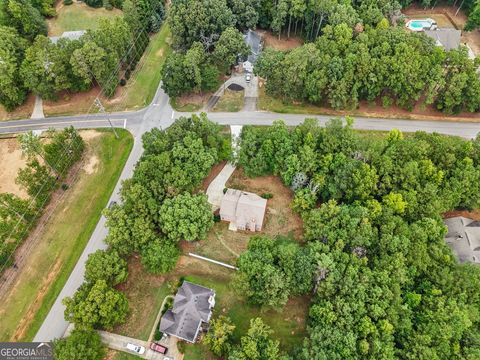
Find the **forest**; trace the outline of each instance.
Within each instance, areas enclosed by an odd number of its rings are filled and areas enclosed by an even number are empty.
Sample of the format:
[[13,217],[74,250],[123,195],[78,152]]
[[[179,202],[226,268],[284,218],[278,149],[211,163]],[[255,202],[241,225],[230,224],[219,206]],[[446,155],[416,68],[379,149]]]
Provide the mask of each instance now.
[[273,127],[245,127],[242,133],[239,161],[249,176],[276,174],[295,192],[292,208],[301,214],[305,231],[301,246],[286,239],[251,238],[248,249],[239,259],[238,283],[253,303],[265,306],[283,306],[290,296],[313,293],[308,322],[308,337],[294,355],[294,359],[478,359],[480,355],[480,331],[479,305],[480,268],[473,265],[459,264],[444,241],[445,229],[441,217],[443,212],[454,209],[474,209],[479,207],[480,153],[480,139],[468,141],[458,138],[420,132],[405,135],[394,129],[388,135],[380,137],[353,131],[351,118],[345,126],[340,119],[332,119],[325,128],[319,127],[316,120],[308,120],[293,129],[278,121]]
[[0,2],[0,65],[3,71],[0,72],[0,103],[7,111],[11,111],[24,102],[29,92],[36,94],[47,100],[56,100],[61,92],[74,93],[88,90],[97,85],[101,87],[104,96],[112,97],[118,85],[125,85],[149,43],[148,33],[159,31],[164,15],[163,3],[158,0],[126,0],[122,4],[123,16],[114,20],[103,20],[97,30],[90,30],[78,40],[71,40],[67,38],[61,38],[56,42],[52,42],[47,36],[46,18],[55,16],[54,2],[50,0],[8,0]]

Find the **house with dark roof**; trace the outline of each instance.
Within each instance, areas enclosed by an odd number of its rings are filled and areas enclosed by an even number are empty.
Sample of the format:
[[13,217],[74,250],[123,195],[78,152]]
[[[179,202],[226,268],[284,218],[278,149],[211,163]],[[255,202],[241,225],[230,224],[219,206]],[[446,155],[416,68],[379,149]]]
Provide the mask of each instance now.
[[159,330],[164,333],[192,343],[196,342],[202,325],[209,322],[212,314],[212,310],[215,305],[215,291],[211,289],[186,281],[184,281],[175,296],[172,309],[167,310],[161,319]]
[[470,262],[480,264],[480,222],[463,217],[452,217],[443,221],[448,228],[448,231],[445,240],[456,256],[460,263]]

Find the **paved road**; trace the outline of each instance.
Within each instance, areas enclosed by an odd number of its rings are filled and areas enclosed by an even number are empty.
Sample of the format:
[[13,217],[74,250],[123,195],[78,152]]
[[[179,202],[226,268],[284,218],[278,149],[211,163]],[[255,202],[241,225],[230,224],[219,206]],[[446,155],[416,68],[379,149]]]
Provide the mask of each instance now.
[[[143,110],[132,112],[114,113],[108,115],[115,127],[123,127],[129,130],[134,136],[134,146],[112,195],[109,201],[118,201],[120,188],[122,180],[131,177],[135,165],[143,151],[141,140],[142,134],[155,127],[165,128],[171,125],[176,117],[183,116],[189,116],[191,113],[175,113],[169,104],[168,96],[159,87],[151,104]],[[105,218],[101,217],[83,253],[60,294],[35,337],[34,341],[46,341],[63,336],[68,326],[64,318],[64,306],[60,303],[64,297],[71,296],[82,283],[84,274],[84,263],[89,254],[106,246],[103,241],[107,233],[105,226]],[[396,128],[405,132],[410,132],[421,130],[428,132],[438,132],[444,134],[461,136],[467,138],[474,138],[480,130],[480,123],[462,123],[439,121],[420,121],[365,118],[357,117],[354,125],[355,129],[376,130],[389,130]],[[90,115],[66,116],[35,120],[29,119],[4,122],[0,124],[0,133],[15,133],[38,129],[61,128],[72,125],[78,128],[90,128],[109,127],[106,114],[93,114]],[[317,118],[322,125],[331,117],[327,116],[298,115],[294,114],[280,114],[265,112],[246,111],[237,113],[209,113],[209,118],[221,124],[230,125],[269,125],[277,119],[283,119],[289,125],[296,125],[302,122],[305,117]]]

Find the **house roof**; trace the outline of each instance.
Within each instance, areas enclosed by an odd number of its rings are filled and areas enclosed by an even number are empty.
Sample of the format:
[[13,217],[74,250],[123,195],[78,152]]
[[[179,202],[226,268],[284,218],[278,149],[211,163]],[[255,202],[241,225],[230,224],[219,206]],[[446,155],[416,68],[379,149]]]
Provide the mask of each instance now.
[[211,315],[211,309],[210,298],[216,293],[211,289],[185,281],[178,290],[174,299],[173,308],[166,311],[166,313],[162,316],[160,324],[160,331],[180,338],[191,342],[195,341],[202,322],[208,322]]
[[77,31],[68,31],[61,34],[63,35],[59,36],[55,36],[49,37],[51,41],[55,44],[59,41],[60,38],[66,38],[70,40],[78,40],[87,32],[84,30],[81,30]]
[[251,50],[251,54],[249,55],[247,59],[250,63],[254,64],[262,48],[261,39],[261,35],[256,32],[249,29],[245,35],[244,36],[245,41],[248,46],[249,46]]
[[467,262],[480,263],[480,222],[463,217],[456,217],[443,220],[449,229],[445,238],[446,242],[455,254],[460,262]]
[[238,201],[242,193],[242,191],[233,189],[227,189],[227,190],[222,199],[220,209],[221,209],[221,213],[225,216],[227,216],[233,218],[236,216],[236,212]]
[[264,215],[267,203],[267,200],[262,198],[256,194],[243,192],[241,197],[240,197],[237,205],[237,209],[236,220],[237,224],[247,224],[253,222],[261,228],[263,224]]
[[460,46],[461,32],[462,31],[450,28],[440,28],[442,29],[430,30],[425,30],[425,34],[436,41],[437,46],[441,46],[447,51],[454,49],[456,49]]

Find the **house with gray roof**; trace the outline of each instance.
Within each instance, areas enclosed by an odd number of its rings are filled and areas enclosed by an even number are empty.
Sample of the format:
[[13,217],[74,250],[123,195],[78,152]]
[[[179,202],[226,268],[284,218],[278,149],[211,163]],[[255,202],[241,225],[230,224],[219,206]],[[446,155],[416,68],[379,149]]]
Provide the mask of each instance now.
[[184,281],[176,294],[174,299],[173,308],[166,311],[162,317],[160,323],[160,331],[164,333],[192,343],[196,342],[202,324],[209,322],[212,314],[212,310],[215,305],[215,291],[211,289],[186,281]]
[[480,264],[480,221],[477,221],[463,217],[452,217],[443,221],[448,228],[448,231],[445,240],[457,258],[460,263],[464,263],[468,262],[473,263]]
[[239,230],[261,231],[263,224],[267,204],[267,200],[253,193],[234,189],[228,189],[222,199],[220,209],[220,216],[221,220],[230,222],[232,231],[233,230],[241,229]]
[[80,30],[78,31],[69,31],[63,32],[61,36],[53,36],[49,37],[52,42],[52,43],[56,44],[61,38],[66,38],[70,40],[79,40],[82,36],[86,34],[86,31],[84,30]]
[[461,31],[456,29],[450,28],[439,28],[434,30],[425,30],[424,33],[435,41],[436,45],[442,47],[447,51],[454,49],[458,49],[461,43]]

